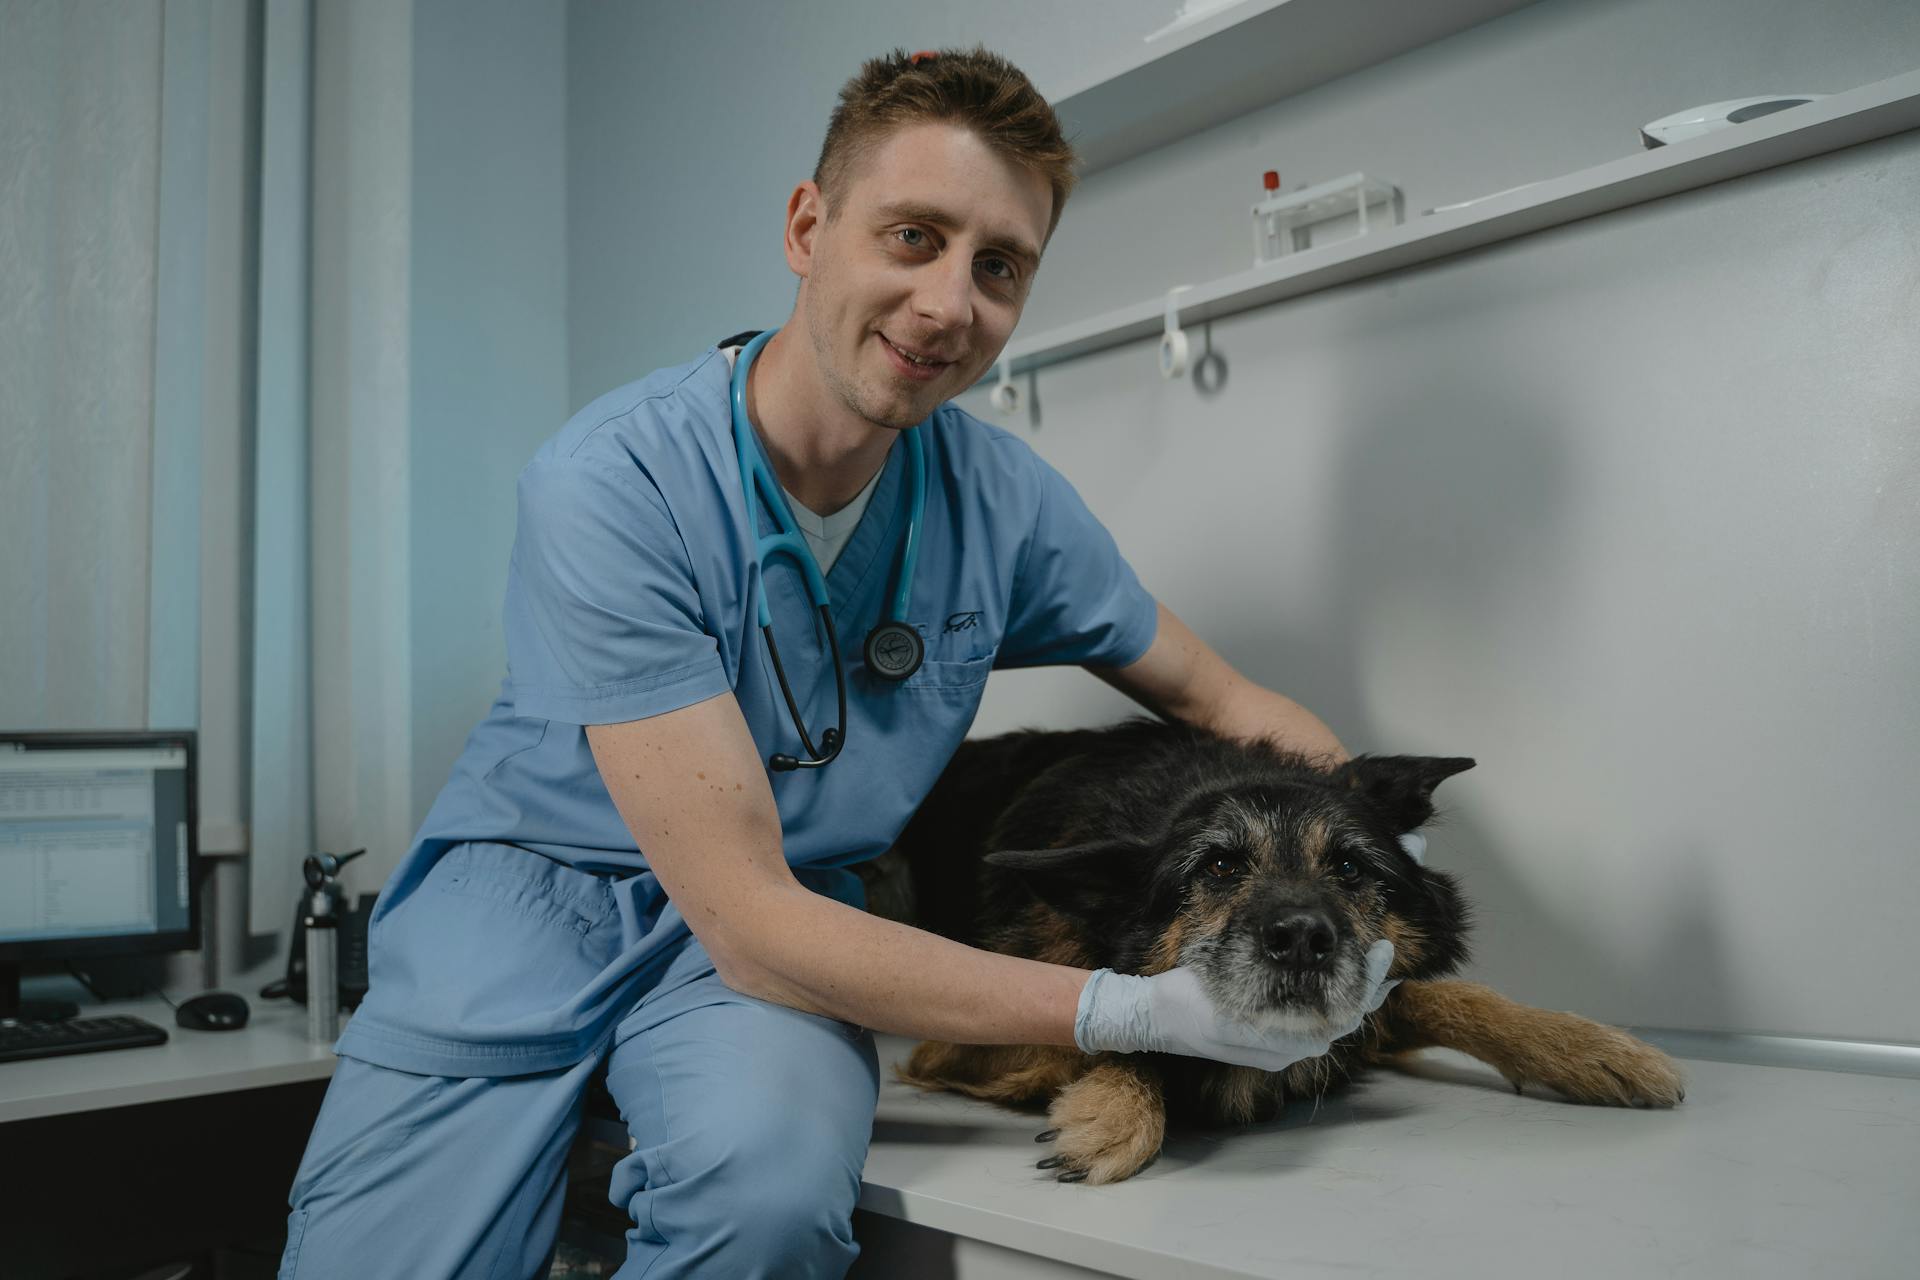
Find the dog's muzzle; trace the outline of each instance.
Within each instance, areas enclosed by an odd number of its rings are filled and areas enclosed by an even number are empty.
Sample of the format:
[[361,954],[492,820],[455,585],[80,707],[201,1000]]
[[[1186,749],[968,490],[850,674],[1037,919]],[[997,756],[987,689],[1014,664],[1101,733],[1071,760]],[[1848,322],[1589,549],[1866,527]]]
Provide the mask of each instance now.
[[1207,937],[1190,937],[1183,951],[1183,962],[1193,964],[1222,1013],[1258,1025],[1291,1031],[1311,1032],[1333,1025],[1347,1025],[1360,1013],[1367,995],[1364,949],[1359,940],[1339,928],[1332,914],[1325,906],[1295,902],[1267,908],[1256,917],[1244,912],[1222,933]]

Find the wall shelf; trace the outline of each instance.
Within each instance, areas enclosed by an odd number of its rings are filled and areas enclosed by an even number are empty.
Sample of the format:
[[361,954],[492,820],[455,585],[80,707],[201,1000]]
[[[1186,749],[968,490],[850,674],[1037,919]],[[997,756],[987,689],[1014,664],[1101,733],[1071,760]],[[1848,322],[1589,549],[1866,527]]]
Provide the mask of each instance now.
[[1244,0],[1144,46],[1131,57],[1049,98],[1079,156],[1081,176],[1112,166],[1151,149],[1526,6],[1533,0]]
[[[1470,206],[1412,218],[1401,226],[1290,255],[1280,261],[1194,285],[1180,297],[1180,325],[1185,328],[1297,296],[1351,282],[1920,127],[1920,69],[1741,124],[1704,137],[1635,154],[1478,201]],[[1000,361],[1016,375],[1141,339],[1157,339],[1165,328],[1166,292],[1145,300],[1009,342]],[[999,365],[979,385],[997,377]]]

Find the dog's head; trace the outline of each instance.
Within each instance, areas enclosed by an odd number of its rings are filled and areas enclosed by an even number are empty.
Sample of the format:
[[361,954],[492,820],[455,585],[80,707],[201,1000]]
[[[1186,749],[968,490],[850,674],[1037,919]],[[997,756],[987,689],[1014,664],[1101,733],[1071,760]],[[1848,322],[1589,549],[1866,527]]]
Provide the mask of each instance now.
[[1432,792],[1443,779],[1472,767],[1472,759],[1363,755],[1329,773],[1295,766],[1256,769],[1213,785],[1196,785],[1165,813],[1160,831],[1120,833],[1063,848],[993,852],[987,862],[1019,870],[1039,897],[1089,931],[1104,931],[1114,967],[1148,974],[1184,964],[1196,971],[1221,1013],[1276,1029],[1317,1032],[1356,1021],[1367,995],[1365,954],[1382,937],[1394,942],[1393,977],[1437,977],[1465,962],[1468,909],[1452,877],[1416,864],[1398,840],[1433,817]]

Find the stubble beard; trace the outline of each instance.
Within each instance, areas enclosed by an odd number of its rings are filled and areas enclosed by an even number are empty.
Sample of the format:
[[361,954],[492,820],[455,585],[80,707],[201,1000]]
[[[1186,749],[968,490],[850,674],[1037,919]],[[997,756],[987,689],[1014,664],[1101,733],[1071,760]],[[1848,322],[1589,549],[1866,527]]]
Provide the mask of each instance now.
[[[913,427],[922,420],[920,415],[900,422],[884,414],[885,403],[872,407],[863,402],[860,385],[851,378],[843,376],[833,356],[831,331],[824,331],[816,320],[813,308],[809,306],[806,313],[808,335],[825,388],[850,411],[868,423],[898,431]],[[865,343],[875,336],[863,330],[854,354],[856,370],[862,356]],[[817,286],[823,283],[818,263],[809,284]],[[819,288],[815,292],[826,294],[827,289]]]

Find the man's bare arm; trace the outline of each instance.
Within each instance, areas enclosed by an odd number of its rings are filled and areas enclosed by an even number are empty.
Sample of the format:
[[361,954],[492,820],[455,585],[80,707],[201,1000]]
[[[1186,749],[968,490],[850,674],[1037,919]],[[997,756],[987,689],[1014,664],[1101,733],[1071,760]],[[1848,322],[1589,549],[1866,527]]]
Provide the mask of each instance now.
[[1159,606],[1156,638],[1142,657],[1126,667],[1087,669],[1154,713],[1240,739],[1268,738],[1291,750],[1324,758],[1329,765],[1344,762],[1349,755],[1330,729],[1311,712],[1285,696],[1262,687],[1238,672],[1163,604]]
[[652,869],[729,986],[746,994],[889,1033],[954,1042],[1072,1045],[1076,1006],[1089,971],[990,953],[867,914],[803,888],[784,862],[780,823],[765,769],[734,696],[725,693],[689,707],[631,723],[587,727],[588,740],[607,789]]

